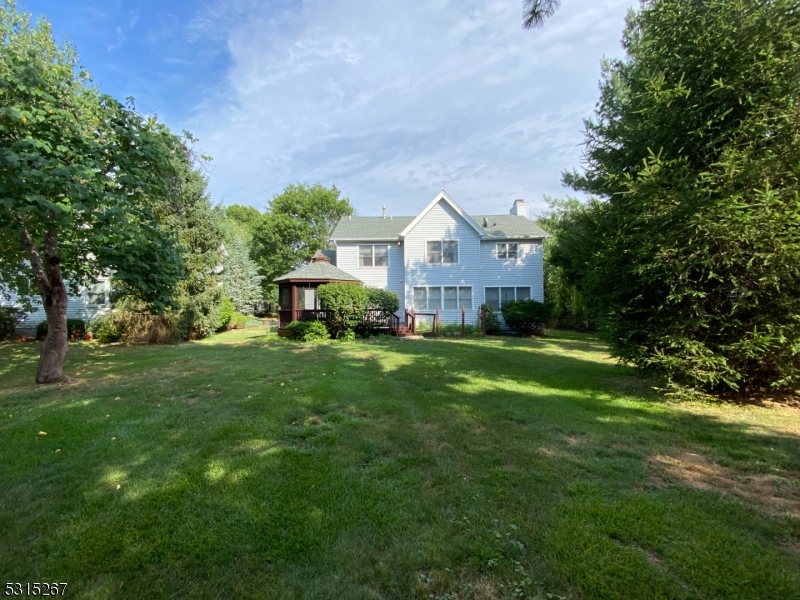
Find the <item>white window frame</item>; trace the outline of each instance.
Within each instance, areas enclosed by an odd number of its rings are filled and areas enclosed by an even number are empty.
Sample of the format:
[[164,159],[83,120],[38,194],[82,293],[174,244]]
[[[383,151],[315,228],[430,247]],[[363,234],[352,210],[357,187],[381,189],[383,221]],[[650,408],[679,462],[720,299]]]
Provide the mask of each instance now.
[[[467,285],[443,285],[439,286],[412,286],[412,305],[416,311],[435,311],[437,307],[429,308],[430,296],[429,289],[440,289],[441,306],[439,308],[440,311],[460,311],[462,306],[460,299],[460,291],[463,289],[470,289],[470,294],[471,304],[470,308],[466,308],[466,310],[473,310],[474,304],[474,290],[473,286]],[[454,288],[458,291],[456,293],[457,307],[454,309],[450,309],[444,308],[444,288]],[[416,307],[414,301],[414,289],[425,289],[426,293],[425,305],[424,309]]]
[[[389,269],[390,257],[390,244],[357,244],[357,258],[358,268],[369,269],[374,268],[385,269]],[[387,249],[387,264],[384,266],[375,266],[375,246],[385,246]],[[361,256],[361,247],[367,248],[365,247],[371,247],[372,265],[370,266],[362,266],[360,262]]]
[[[498,242],[496,245],[496,258],[499,260],[519,260],[519,242]],[[515,252],[516,256],[513,258],[509,258],[508,255],[509,246],[515,245]],[[501,256],[500,249],[501,245],[505,247],[504,256]]]
[[[460,243],[458,239],[432,239],[425,241],[425,264],[430,265],[451,266],[460,264]],[[443,246],[444,242],[456,243],[456,262],[452,263],[444,263],[444,250]],[[428,262],[428,244],[432,242],[438,242],[440,245],[440,250],[441,262]],[[435,285],[430,287],[436,287]]]
[[524,286],[499,285],[495,286],[484,286],[483,304],[487,304],[486,297],[486,289],[498,289],[498,311],[502,308],[502,295],[501,288],[514,288],[514,299],[517,300],[517,289],[522,288],[526,288],[529,290],[529,294],[528,299],[534,299],[532,293],[532,286]]

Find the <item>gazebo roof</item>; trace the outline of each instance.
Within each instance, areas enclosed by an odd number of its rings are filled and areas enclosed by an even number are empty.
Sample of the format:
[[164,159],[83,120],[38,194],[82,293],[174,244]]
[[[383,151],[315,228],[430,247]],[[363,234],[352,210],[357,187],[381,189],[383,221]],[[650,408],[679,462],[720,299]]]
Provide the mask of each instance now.
[[363,283],[359,279],[340,269],[330,264],[330,258],[320,251],[318,251],[313,258],[311,263],[296,270],[275,279],[272,283],[278,283],[296,281],[349,281]]

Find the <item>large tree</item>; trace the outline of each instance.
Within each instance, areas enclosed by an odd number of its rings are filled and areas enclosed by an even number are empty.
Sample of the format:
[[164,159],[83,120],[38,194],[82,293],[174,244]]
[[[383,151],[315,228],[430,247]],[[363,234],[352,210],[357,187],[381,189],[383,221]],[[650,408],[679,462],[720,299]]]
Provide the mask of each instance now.
[[800,381],[800,59],[800,13],[796,0],[649,0],[629,17],[622,42],[628,57],[606,63],[595,120],[587,122],[585,171],[565,176],[568,184],[607,200],[580,217],[575,236],[561,235],[561,240],[574,244],[583,239],[590,249],[583,253],[584,264],[562,262],[597,309],[607,317],[606,334],[617,355],[641,367],[657,369],[675,382],[713,391],[799,385]]
[[129,290],[157,309],[169,305],[173,287],[180,275],[180,259],[173,238],[159,228],[156,200],[168,193],[173,171],[170,160],[184,148],[181,140],[150,118],[146,118],[95,89],[86,73],[79,69],[73,48],[56,44],[47,21],[31,22],[29,15],[18,11],[12,0],[6,0],[0,9],[0,278],[5,286],[23,295],[36,291],[41,296],[48,323],[48,336],[42,345],[36,380],[42,384],[64,380],[63,364],[67,349],[66,315],[68,286],[76,286],[111,271]]
[[308,262],[319,249],[328,248],[330,235],[333,228],[342,217],[354,214],[354,209],[347,198],[340,198],[340,191],[334,186],[327,188],[317,183],[310,186],[306,184],[292,184],[287,186],[282,193],[274,196],[270,203],[268,211],[253,232],[252,252],[265,279],[264,285],[269,286],[274,279]]

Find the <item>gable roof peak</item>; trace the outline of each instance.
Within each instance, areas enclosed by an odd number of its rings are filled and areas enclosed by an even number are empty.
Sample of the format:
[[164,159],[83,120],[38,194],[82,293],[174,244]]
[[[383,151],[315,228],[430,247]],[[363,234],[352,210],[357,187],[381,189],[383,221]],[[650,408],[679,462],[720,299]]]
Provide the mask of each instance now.
[[425,216],[433,207],[443,201],[450,205],[453,210],[467,222],[477,233],[481,237],[485,235],[485,231],[447,194],[445,190],[441,190],[439,194],[415,217],[407,227],[400,232],[400,237],[405,237]]

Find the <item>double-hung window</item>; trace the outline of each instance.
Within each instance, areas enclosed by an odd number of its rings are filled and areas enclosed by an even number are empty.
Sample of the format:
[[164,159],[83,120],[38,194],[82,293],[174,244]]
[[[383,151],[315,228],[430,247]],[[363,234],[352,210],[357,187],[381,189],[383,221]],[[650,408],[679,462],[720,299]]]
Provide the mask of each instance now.
[[510,301],[517,300],[527,300],[531,298],[531,291],[530,287],[487,287],[485,290],[485,303],[492,308],[497,311],[501,310],[502,305]]
[[428,264],[458,264],[458,241],[454,240],[446,240],[442,241],[428,241],[426,244],[426,260]]
[[438,308],[444,310],[459,310],[462,306],[466,309],[471,310],[473,306],[472,295],[472,288],[467,286],[447,286],[445,287],[415,287],[413,290],[413,299],[414,309],[418,311],[433,311]]
[[388,245],[358,245],[359,267],[388,267]]
[[514,260],[518,258],[518,243],[497,243],[496,248],[496,253],[497,259],[501,259],[506,260],[512,259]]

